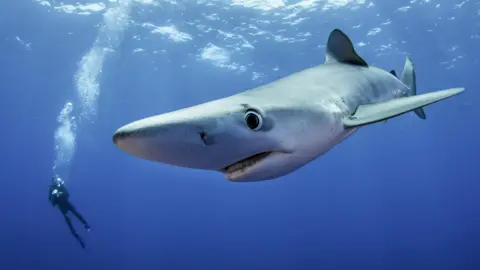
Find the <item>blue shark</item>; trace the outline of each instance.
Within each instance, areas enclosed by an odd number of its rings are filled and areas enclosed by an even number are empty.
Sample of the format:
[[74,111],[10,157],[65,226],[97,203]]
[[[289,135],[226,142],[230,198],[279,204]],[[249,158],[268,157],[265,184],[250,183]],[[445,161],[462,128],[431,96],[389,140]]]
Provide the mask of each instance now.
[[328,37],[324,63],[295,73],[264,85],[230,96],[174,111],[141,119],[120,127],[113,135],[113,142],[122,150],[140,158],[166,164],[195,169],[218,171],[231,181],[240,182],[250,182],[276,179],[295,171],[323,155],[364,126],[378,123],[413,111],[420,119],[427,119],[423,107],[460,94],[465,88],[454,88],[418,95],[416,89],[415,67],[411,59],[407,56],[401,78],[397,77],[395,72],[371,66],[357,54],[349,37],[339,29],[334,29]]

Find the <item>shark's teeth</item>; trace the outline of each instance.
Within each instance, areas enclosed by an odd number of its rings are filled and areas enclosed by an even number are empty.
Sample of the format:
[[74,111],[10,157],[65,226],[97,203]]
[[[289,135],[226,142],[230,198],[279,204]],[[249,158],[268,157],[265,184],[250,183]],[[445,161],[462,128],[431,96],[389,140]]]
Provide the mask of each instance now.
[[264,152],[249,157],[243,160],[237,162],[225,168],[226,173],[232,173],[238,171],[243,171],[248,168],[254,165],[265,158],[271,154],[271,152]]

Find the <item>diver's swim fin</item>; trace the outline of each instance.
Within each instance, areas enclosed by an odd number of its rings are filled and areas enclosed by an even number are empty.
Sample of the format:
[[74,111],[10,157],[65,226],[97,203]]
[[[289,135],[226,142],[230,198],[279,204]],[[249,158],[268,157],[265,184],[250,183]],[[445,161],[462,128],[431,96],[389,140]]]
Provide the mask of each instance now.
[[438,91],[425,94],[399,98],[383,102],[370,104],[360,105],[357,109],[354,114],[343,119],[343,124],[347,127],[356,127],[371,124],[392,118],[428,105],[456,95],[464,91],[464,88],[452,88],[450,89]]

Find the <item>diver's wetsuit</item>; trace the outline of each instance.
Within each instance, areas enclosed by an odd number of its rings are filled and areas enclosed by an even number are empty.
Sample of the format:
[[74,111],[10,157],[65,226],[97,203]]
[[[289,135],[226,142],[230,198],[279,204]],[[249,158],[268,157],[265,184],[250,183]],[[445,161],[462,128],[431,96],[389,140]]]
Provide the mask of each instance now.
[[68,191],[64,185],[64,181],[57,181],[53,177],[53,183],[49,187],[49,199],[53,206],[57,205],[64,217],[71,232],[74,236],[80,243],[83,249],[85,245],[83,240],[73,226],[70,218],[68,215],[69,211],[73,213],[77,218],[79,220],[84,224],[85,228],[89,231],[90,227],[86,221],[82,216],[76,209],[74,205],[69,201],[69,195]]

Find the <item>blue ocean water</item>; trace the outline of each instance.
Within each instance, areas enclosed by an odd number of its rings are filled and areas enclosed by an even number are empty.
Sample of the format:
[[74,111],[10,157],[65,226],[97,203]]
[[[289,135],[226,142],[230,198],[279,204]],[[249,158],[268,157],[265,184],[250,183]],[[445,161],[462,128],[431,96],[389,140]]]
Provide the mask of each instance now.
[[[380,269],[480,269],[480,188],[478,173],[479,96],[477,92],[480,54],[480,0],[414,0],[410,1],[328,0],[267,0],[201,1],[117,0],[104,1],[17,0],[0,2],[0,55],[2,90],[0,94],[2,125],[0,208],[0,269],[28,269]],[[219,173],[180,168],[138,159],[118,149],[112,142],[113,132],[119,127],[134,120],[238,93],[324,62],[325,40],[333,28],[340,28],[351,38],[358,52],[369,64],[400,73],[407,55],[411,56],[417,67],[417,91],[421,93],[461,86],[467,88],[463,94],[425,108],[428,119],[424,121],[410,114],[364,128],[329,152],[296,172],[272,181],[252,183],[232,183]],[[83,250],[69,232],[61,214],[47,201],[48,185],[54,172],[58,172],[67,183],[72,201],[93,227],[88,234],[74,217],[74,224],[87,243],[87,249]]]

